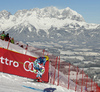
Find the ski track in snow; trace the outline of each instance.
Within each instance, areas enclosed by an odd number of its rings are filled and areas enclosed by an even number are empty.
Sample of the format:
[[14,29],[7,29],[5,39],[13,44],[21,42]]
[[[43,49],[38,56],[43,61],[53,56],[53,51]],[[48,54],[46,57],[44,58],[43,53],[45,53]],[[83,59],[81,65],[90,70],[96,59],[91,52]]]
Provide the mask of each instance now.
[[[54,85],[47,83],[42,83],[34,82],[33,79],[32,79],[21,77],[14,75],[9,74],[0,72],[0,92],[75,92],[72,90],[67,90],[67,88],[62,88],[64,87]],[[51,90],[53,91],[50,91]]]

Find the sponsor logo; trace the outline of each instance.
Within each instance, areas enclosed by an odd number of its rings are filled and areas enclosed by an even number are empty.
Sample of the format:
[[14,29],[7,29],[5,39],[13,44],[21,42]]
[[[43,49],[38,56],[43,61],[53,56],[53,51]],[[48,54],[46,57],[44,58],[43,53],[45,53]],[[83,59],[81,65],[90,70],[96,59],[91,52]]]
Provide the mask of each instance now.
[[[29,72],[33,72],[37,74],[38,72],[38,70],[34,69],[33,64],[33,62],[25,61],[24,63],[13,60],[8,59],[7,56],[5,59],[2,55],[0,58],[0,63],[3,64],[4,64],[8,66],[12,66],[18,68],[19,66],[19,64],[23,64],[23,67],[25,71]],[[41,73],[44,73],[45,71],[45,70],[44,66],[43,66],[39,64],[39,68],[41,69]],[[39,71],[40,71],[40,70],[39,69]]]
[[32,67],[33,69],[33,62],[25,61],[23,65],[23,69],[24,67],[25,71],[28,71],[33,72]]
[[1,56],[0,59],[1,64],[4,64],[10,66],[19,67],[19,63],[16,61],[10,60],[7,58],[3,58],[5,57]]
[[32,66],[35,66],[33,65],[34,63],[33,62],[25,61],[23,65],[24,70],[30,72],[34,72],[36,74],[41,73],[42,75],[45,71],[45,70],[44,66],[43,66],[38,63],[38,69],[36,69]]

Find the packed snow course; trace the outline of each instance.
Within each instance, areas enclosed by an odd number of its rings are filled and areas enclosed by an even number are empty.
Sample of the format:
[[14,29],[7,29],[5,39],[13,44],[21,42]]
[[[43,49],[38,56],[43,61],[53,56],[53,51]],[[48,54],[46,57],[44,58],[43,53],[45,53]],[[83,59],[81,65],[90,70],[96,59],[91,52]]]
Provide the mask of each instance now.
[[41,83],[35,82],[31,79],[26,78],[13,75],[0,72],[0,92],[75,92],[73,90],[69,90],[66,88],[64,88],[60,86],[52,85],[48,83],[47,84],[45,83]]

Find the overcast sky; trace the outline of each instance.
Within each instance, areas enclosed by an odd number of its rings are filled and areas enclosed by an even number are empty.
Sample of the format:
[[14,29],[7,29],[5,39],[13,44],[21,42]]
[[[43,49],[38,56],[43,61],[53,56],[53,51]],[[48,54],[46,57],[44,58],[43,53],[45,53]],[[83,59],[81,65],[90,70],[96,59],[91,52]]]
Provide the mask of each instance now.
[[87,23],[93,23],[100,24],[100,0],[0,0],[0,11],[5,10],[6,10],[11,13],[13,14],[19,10],[27,9],[30,10],[28,9],[39,8],[43,8],[51,6],[57,7],[59,9],[63,9],[68,7],[80,14],[81,14]]

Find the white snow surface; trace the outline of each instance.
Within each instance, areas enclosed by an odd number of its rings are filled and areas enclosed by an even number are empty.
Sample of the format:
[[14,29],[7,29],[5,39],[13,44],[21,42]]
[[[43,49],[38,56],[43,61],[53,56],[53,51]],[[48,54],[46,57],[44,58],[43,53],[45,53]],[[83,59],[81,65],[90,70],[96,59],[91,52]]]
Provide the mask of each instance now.
[[[8,49],[13,51],[25,54],[26,52],[26,50],[21,47],[18,45],[17,45],[10,43],[9,47],[8,47],[9,42],[8,41],[4,41],[0,40],[0,47],[7,49],[7,47],[9,48]],[[34,53],[32,53],[28,51],[27,50],[27,55],[29,55],[35,57],[40,57]]]
[[[60,86],[52,85],[48,83],[44,83],[34,82],[32,81],[34,80],[26,78],[17,76],[4,73],[0,72],[0,92],[76,92],[72,90],[68,90],[67,88],[64,88]],[[52,90],[55,89],[54,91],[49,91]]]
[[[75,92],[74,90],[70,90],[69,88],[69,90],[66,88],[59,86],[53,85],[49,83],[46,83],[34,82],[33,79],[31,79],[27,78],[14,75],[1,72],[0,73],[0,92]],[[11,44],[10,42],[9,49],[11,50],[19,52],[24,54],[25,53],[24,49],[20,47],[17,45]],[[0,47],[5,48],[7,48],[8,42],[7,42],[0,40]],[[39,56],[33,53],[29,52],[28,51],[28,55],[34,56],[38,57]],[[70,81],[72,84],[72,85],[76,85],[74,84]],[[61,76],[64,76],[62,73]]]

